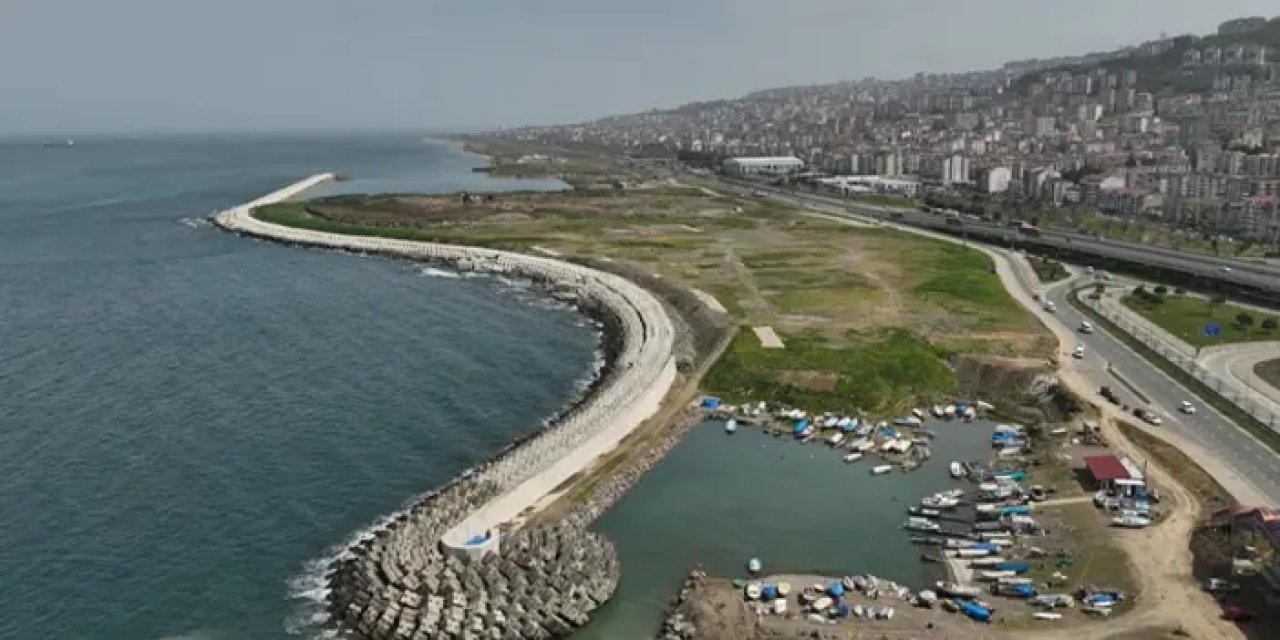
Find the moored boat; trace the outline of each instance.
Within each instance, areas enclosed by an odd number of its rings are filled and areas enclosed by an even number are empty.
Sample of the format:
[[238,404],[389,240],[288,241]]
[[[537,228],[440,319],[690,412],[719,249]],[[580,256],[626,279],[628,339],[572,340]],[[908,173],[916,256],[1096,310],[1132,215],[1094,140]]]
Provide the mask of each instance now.
[[861,459],[864,454],[860,452],[853,452],[848,454],[843,457],[844,462],[849,463],[855,462]]
[[953,478],[961,478],[965,476],[965,471],[963,465],[957,461],[952,461],[949,466],[950,468],[950,473]]
[[747,564],[748,570],[752,573],[759,573],[762,569],[762,562],[757,558],[752,557]]
[[845,436],[844,432],[836,432],[828,438],[827,442],[831,446],[838,446],[843,440]]
[[1151,524],[1151,518],[1134,513],[1128,513],[1112,518],[1113,526],[1127,528],[1145,528]]
[[909,518],[903,523],[902,527],[910,531],[929,532],[937,532],[941,530],[941,524],[927,518],[914,516]]
[[737,420],[731,419],[726,422],[725,427],[725,431],[731,434],[735,432],[737,428]]
[[889,473],[893,469],[892,465],[879,465],[872,468],[870,472],[874,475],[880,475]]
[[745,595],[748,599],[755,600],[761,596],[763,588],[763,584],[759,581],[749,581],[745,588]]

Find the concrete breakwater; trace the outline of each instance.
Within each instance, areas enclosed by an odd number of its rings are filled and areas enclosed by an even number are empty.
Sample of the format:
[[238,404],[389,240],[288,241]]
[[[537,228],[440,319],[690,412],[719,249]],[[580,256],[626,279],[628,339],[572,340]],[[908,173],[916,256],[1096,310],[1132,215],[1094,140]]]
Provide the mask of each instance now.
[[528,280],[571,302],[603,324],[608,364],[587,396],[555,420],[385,520],[335,558],[327,572],[327,606],[331,622],[343,633],[372,639],[449,638],[537,638],[562,636],[587,621],[587,614],[611,595],[619,577],[618,560],[610,542],[584,529],[589,519],[575,516],[556,526],[520,527],[535,503],[592,465],[657,410],[676,376],[673,325],[661,303],[651,293],[619,276],[567,262],[504,251],[366,236],[335,234],[273,224],[252,217],[252,208],[288,199],[335,176],[323,173],[217,215],[214,222],[225,230],[279,242],[441,263],[458,270],[497,274]]

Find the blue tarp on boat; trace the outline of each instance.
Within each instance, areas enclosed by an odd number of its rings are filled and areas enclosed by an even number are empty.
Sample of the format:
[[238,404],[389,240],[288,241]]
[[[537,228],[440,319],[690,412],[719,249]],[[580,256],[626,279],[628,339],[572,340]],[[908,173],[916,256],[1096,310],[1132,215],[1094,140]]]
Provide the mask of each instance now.
[[1016,584],[1011,586],[1009,595],[1016,597],[1029,598],[1036,596],[1037,592],[1033,586],[1029,584]]
[[841,582],[832,582],[828,588],[828,592],[831,596],[836,597],[842,596],[845,592],[845,588]]
[[772,584],[766,584],[762,589],[762,598],[766,600],[774,600],[779,596],[778,591],[776,586]]
[[899,432],[897,430],[887,427],[881,427],[878,432],[882,436],[888,438],[896,438],[899,436]]
[[982,622],[990,622],[991,612],[987,609],[973,602],[960,600],[956,599],[956,603],[964,614],[974,620]]
[[990,553],[994,553],[999,551],[999,547],[997,545],[990,543],[974,543],[967,548],[973,549],[977,549],[984,550]]
[[846,618],[850,617],[851,613],[851,608],[848,603],[842,602],[838,604],[838,617],[842,618]]
[[810,423],[808,420],[797,420],[794,425],[794,429],[793,430],[794,434],[798,435],[805,431],[809,427]]
[[711,396],[705,396],[702,400],[700,405],[702,409],[706,409],[713,410],[719,408],[721,404],[721,400],[719,398]]
[[1013,571],[1020,574],[1028,571],[1030,567],[1029,563],[1018,561],[1011,561],[1009,562],[1003,562],[996,565],[993,569],[1001,571]]
[[1003,515],[1029,515],[1031,511],[1030,507],[1023,505],[1014,505],[1002,508],[1000,512]]

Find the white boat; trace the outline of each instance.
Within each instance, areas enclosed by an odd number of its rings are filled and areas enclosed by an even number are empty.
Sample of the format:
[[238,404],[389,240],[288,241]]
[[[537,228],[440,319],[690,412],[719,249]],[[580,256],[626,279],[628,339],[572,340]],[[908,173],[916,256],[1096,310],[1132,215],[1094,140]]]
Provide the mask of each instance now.
[[749,581],[745,587],[745,594],[747,598],[753,600],[758,599],[761,595],[763,587],[762,583],[759,581]]
[[832,446],[838,446],[843,440],[846,435],[842,432],[837,432],[828,438],[828,444]]
[[959,497],[942,493],[921,498],[921,506],[928,508],[943,509],[955,507],[959,504]]
[[855,462],[861,459],[865,455],[860,452],[853,452],[848,454],[843,457],[844,462],[849,463]]
[[911,411],[912,415],[918,419],[923,420],[925,415],[923,411],[919,408],[913,408]]
[[871,439],[864,437],[857,438],[850,441],[847,446],[850,450],[864,452],[875,448],[875,443]]
[[823,596],[814,601],[811,605],[812,610],[819,612],[824,611],[832,606],[833,603],[833,599],[829,597]]
[[957,557],[966,558],[972,558],[986,556],[991,554],[991,551],[987,548],[983,547],[981,548],[965,548],[955,549],[955,553]]
[[955,405],[947,405],[944,409],[944,413],[945,417],[950,418],[954,418],[956,414],[956,409]]
[[989,556],[985,557],[973,558],[969,563],[971,567],[983,567],[994,566],[1005,562],[1004,558],[1000,556]]
[[1049,620],[1047,621],[1059,620],[1062,618],[1062,614],[1058,613],[1048,612],[1033,612],[1033,618],[1039,620]]
[[934,405],[931,411],[933,415],[937,418],[942,419],[945,415],[944,408],[940,405]]
[[737,428],[737,420],[731,419],[726,422],[725,427],[725,431],[731,434],[735,432]]
[[1151,524],[1151,518],[1133,513],[1129,513],[1116,517],[1112,518],[1112,525],[1127,528],[1145,528]]
[[934,521],[924,517],[913,517],[908,518],[903,524],[903,528],[913,531],[932,532],[936,532],[941,530],[941,525]]
[[978,409],[982,410],[987,411],[994,409],[994,405],[990,403],[983,400],[976,400],[975,403]]
[[975,408],[971,406],[965,408],[963,414],[963,418],[967,421],[971,421],[976,417],[977,413]]
[[762,569],[762,562],[757,558],[751,558],[747,564],[748,570],[752,573],[759,573]]
[[1066,427],[1059,427],[1051,430],[1049,433],[1054,436],[1061,436],[1067,434],[1068,430]]
[[784,615],[787,611],[787,600],[784,598],[776,598],[773,603],[773,611],[775,615]]
[[780,582],[777,586],[777,590],[779,595],[785,597],[789,595],[791,591],[791,584],[788,582]]
[[892,465],[879,465],[871,468],[871,475],[880,475],[889,473],[893,469]]
[[966,474],[963,465],[957,461],[952,461],[950,464],[950,473],[953,478],[963,478]]

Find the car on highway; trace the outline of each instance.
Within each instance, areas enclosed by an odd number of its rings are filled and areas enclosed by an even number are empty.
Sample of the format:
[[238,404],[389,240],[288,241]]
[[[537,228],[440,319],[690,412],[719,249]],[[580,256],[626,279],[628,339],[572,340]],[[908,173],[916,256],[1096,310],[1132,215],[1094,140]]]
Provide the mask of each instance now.
[[1182,401],[1180,404],[1179,409],[1182,413],[1190,415],[1196,413],[1196,408],[1191,402],[1187,401]]
[[1149,424],[1155,426],[1162,424],[1162,419],[1152,411],[1144,408],[1140,407],[1133,409],[1133,414],[1140,419]]
[[1240,591],[1240,585],[1230,581],[1218,578],[1209,578],[1203,585],[1205,590],[1211,593],[1233,593]]
[[1081,322],[1079,329],[1080,333],[1088,334],[1092,334],[1094,330],[1093,325],[1086,320]]
[[1056,312],[1056,307],[1055,303],[1049,300],[1045,300],[1042,306],[1045,312],[1052,313]]
[[1224,274],[1228,274],[1232,272],[1232,268],[1224,265],[1225,266],[1220,266],[1219,270]]
[[1085,356],[1085,349],[1084,345],[1078,345],[1073,352],[1073,357],[1077,359],[1083,359]]
[[1120,405],[1120,400],[1117,394],[1109,386],[1101,386],[1098,393],[1114,405]]

